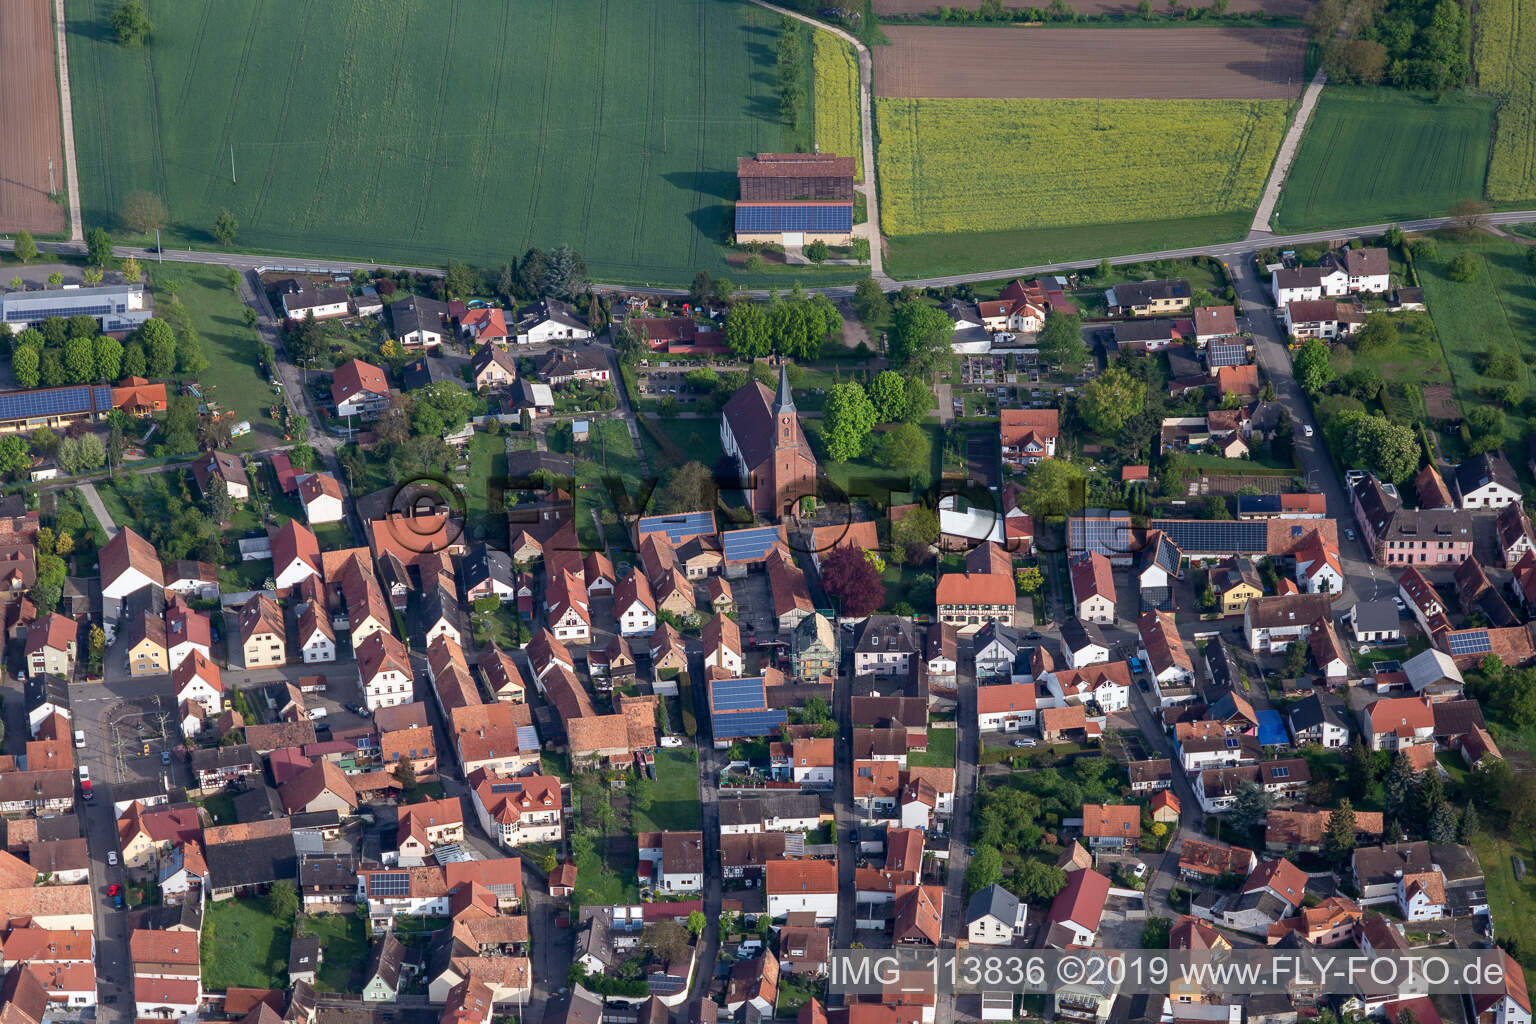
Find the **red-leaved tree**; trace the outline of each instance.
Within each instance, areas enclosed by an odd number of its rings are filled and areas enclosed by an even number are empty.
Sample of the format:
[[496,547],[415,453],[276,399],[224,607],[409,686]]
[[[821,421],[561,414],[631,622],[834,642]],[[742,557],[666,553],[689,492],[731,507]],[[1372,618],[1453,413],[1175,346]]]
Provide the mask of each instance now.
[[836,549],[821,559],[821,583],[827,594],[839,601],[839,612],[842,616],[858,618],[871,614],[881,606],[885,597],[884,586],[875,568],[858,547],[844,546]]

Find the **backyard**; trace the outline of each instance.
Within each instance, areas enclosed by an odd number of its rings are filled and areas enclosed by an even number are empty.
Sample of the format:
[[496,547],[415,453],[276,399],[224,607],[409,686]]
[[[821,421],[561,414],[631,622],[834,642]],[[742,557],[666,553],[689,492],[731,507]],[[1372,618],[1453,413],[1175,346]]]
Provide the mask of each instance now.
[[909,766],[954,767],[956,758],[956,743],[958,728],[937,728],[929,727],[927,734],[927,752],[913,752],[908,755]]
[[634,831],[686,831],[700,829],[699,770],[692,748],[663,748],[656,753],[656,774],[651,807],[644,811],[632,807]]
[[203,988],[219,993],[235,986],[269,989],[286,989],[289,949],[293,927],[291,922],[280,921],[269,914],[264,899],[232,899],[207,903],[201,949]]
[[[614,499],[610,493],[609,478],[615,478],[630,500],[638,502],[644,490],[640,465],[626,423],[621,419],[589,419],[589,439],[579,444],[573,441],[569,424],[560,424],[550,428],[545,438],[550,451],[574,456],[576,467],[575,515],[579,541],[583,550],[606,549],[611,553],[626,551],[632,546],[615,508]],[[594,522],[594,513],[602,521],[602,533]]]
[[363,917],[357,914],[334,913],[300,917],[300,934],[321,938],[322,959],[316,974],[316,990],[323,992],[352,992],[361,989],[361,975],[368,959],[370,949]]

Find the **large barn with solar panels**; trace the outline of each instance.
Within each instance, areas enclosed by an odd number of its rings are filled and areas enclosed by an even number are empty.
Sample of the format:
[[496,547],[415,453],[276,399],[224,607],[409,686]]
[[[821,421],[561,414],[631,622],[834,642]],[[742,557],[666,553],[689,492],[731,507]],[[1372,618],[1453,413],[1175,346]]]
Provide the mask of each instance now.
[[740,195],[735,212],[735,234],[737,243],[762,242],[792,246],[801,246],[819,240],[831,245],[846,245],[852,241],[855,161],[852,157],[839,157],[828,154],[763,154],[737,160]]

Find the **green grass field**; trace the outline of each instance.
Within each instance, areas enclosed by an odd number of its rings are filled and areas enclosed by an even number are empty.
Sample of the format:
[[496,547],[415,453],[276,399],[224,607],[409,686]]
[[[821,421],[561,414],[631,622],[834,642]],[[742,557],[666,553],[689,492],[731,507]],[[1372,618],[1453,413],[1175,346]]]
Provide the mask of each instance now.
[[1253,214],[1248,210],[1231,213],[1174,220],[947,234],[889,236],[885,270],[900,279],[938,277],[986,270],[1043,265],[1082,260],[1096,261],[1106,255],[1131,255],[1238,240],[1247,234]]
[[1292,231],[1432,216],[1447,212],[1457,201],[1483,198],[1494,103],[1486,97],[1454,96],[1437,102],[1396,90],[1328,86],[1308,126],[1282,192],[1275,219],[1277,230]]
[[[1478,375],[1474,365],[1475,355],[1490,348],[1506,348],[1516,352],[1527,366],[1536,356],[1536,278],[1529,269],[1526,245],[1489,237],[1463,244],[1439,241],[1437,261],[1417,261],[1421,282],[1454,384],[1456,398],[1464,411],[1489,400],[1478,392],[1504,383]],[[1452,282],[1447,275],[1447,264],[1463,251],[1479,257],[1480,269],[1477,279],[1463,283]],[[1507,431],[1511,442],[1523,437],[1524,420],[1517,414],[1507,416]],[[1523,382],[1529,390],[1530,371]]]
[[322,940],[323,959],[317,972],[317,990],[323,992],[345,992],[356,991],[359,985],[353,983],[354,967],[359,975],[364,972],[369,953],[369,943],[365,933],[364,919],[355,914],[335,913],[300,917],[301,934],[316,936]]
[[699,772],[692,748],[660,749],[656,755],[656,778],[653,793],[653,801],[648,811],[632,810],[634,831],[695,830],[700,829]]
[[1256,205],[1285,127],[1289,104],[1282,101],[893,99],[883,97],[876,102],[882,226],[891,235],[1010,230],[1175,219],[1250,210]]
[[[240,248],[431,264],[453,257],[492,267],[532,246],[574,245],[597,277],[644,283],[686,283],[700,267],[723,275],[737,157],[785,145],[772,80],[778,16],[739,0],[530,0],[524,3],[341,0],[325,5],[262,4],[256,0],[156,0],[149,46],[129,50],[112,43],[106,22],[113,0],[68,0],[69,48],[85,221],[117,229],[123,198],[137,189],[159,194],[169,207],[168,245],[213,246],[210,230],[222,207],[236,214]],[[819,280],[856,278],[846,267]]]

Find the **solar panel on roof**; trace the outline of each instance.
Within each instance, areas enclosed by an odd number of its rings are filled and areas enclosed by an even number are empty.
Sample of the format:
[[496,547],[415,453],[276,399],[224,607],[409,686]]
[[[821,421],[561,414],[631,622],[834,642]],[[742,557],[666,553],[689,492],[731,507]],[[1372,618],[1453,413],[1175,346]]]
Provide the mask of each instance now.
[[1209,362],[1212,367],[1247,365],[1247,353],[1245,344],[1229,343],[1213,343],[1208,346],[1208,357]]
[[94,410],[104,413],[112,409],[111,388],[107,387],[78,386],[32,391],[15,391],[0,393],[0,421],[88,413]]
[[405,872],[391,872],[389,873],[374,874],[369,876],[368,891],[371,896],[385,897],[396,896],[406,896],[409,892],[409,874]]
[[762,677],[749,677],[737,679],[716,679],[711,686],[712,711],[723,712],[757,709],[766,707],[765,683]]
[[1177,520],[1153,520],[1149,526],[1163,532],[1187,555],[1193,552],[1230,553],[1265,553],[1268,547],[1268,529],[1265,521]]
[[1487,630],[1478,630],[1457,634],[1448,635],[1448,644],[1451,656],[1458,656],[1487,653],[1491,652],[1491,640]]
[[1131,522],[1128,515],[1114,518],[1084,517],[1071,520],[1069,527],[1072,535],[1068,553],[1075,555],[1087,552],[1096,552],[1109,557],[1123,556],[1130,550],[1133,542]]
[[638,521],[637,530],[640,537],[659,532],[665,533],[673,544],[680,544],[692,537],[715,533],[715,523],[713,511],[703,511],[674,515],[663,515],[643,517]]
[[728,531],[720,535],[723,557],[728,562],[760,559],[765,557],[778,542],[779,532],[777,527],[758,527],[740,530]]
[[736,232],[751,232],[810,231],[832,233],[850,233],[853,225],[852,204],[818,205],[753,205],[738,203],[736,207]]
[[712,719],[712,732],[716,739],[769,735],[774,733],[787,722],[787,713],[782,709],[762,709],[753,711],[731,712],[714,715]]

